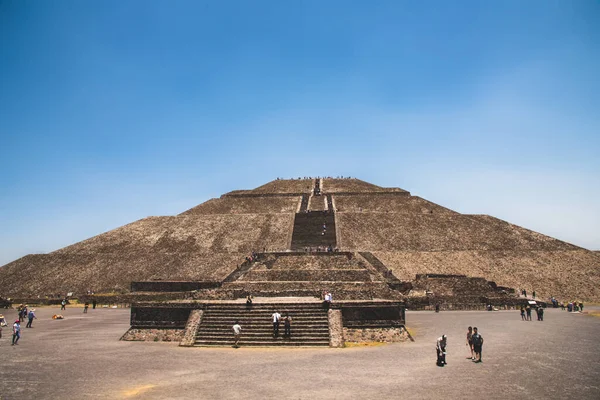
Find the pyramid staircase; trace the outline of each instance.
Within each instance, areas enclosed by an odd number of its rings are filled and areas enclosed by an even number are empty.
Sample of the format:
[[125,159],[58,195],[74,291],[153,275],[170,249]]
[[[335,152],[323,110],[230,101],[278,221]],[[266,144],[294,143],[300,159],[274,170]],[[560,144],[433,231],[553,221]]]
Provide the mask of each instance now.
[[244,297],[249,294],[265,297],[279,297],[283,296],[298,297],[312,297],[321,298],[323,290],[333,291],[335,299],[357,299],[368,300],[376,298],[396,298],[398,294],[390,293],[391,288],[388,281],[373,267],[355,253],[349,252],[318,252],[314,253],[296,252],[283,252],[281,253],[259,253],[258,262],[252,264],[250,268],[244,267],[245,271],[241,274],[236,274],[237,280],[224,282],[221,288],[233,291],[239,297]]
[[[242,328],[239,344],[241,346],[329,346],[329,332],[327,312],[319,302],[298,303],[268,303],[254,304],[251,309],[247,309],[245,303],[227,303],[209,304],[204,312],[201,324],[196,335],[195,346],[221,346],[234,345],[232,325],[237,320]],[[273,338],[272,314],[276,309],[282,316],[279,329],[279,337]],[[290,338],[283,338],[284,330],[283,317],[287,312],[292,319]]]
[[[307,247],[315,248],[316,247],[327,247],[329,246],[336,247],[335,219],[333,213],[326,211],[313,211],[305,213],[297,213],[295,216],[291,246],[291,250],[302,250]],[[325,223],[326,229],[322,229]]]

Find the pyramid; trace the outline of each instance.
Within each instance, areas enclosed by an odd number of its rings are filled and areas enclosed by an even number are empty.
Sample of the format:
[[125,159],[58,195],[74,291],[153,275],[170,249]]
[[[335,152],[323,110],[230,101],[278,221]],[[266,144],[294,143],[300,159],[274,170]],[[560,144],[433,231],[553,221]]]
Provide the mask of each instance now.
[[[27,255],[0,268],[0,296],[18,297],[39,296],[70,292],[83,294],[90,290],[99,293],[128,293],[133,281],[225,282],[232,277],[252,252],[283,255],[287,252],[335,251],[366,258],[362,261],[399,282],[412,281],[420,274],[464,275],[484,278],[501,286],[536,290],[540,297],[554,296],[566,300],[600,301],[600,254],[532,231],[487,215],[461,214],[397,188],[385,188],[356,179],[306,178],[302,179],[278,179],[252,190],[237,190],[209,200],[178,215],[148,217],[50,253]],[[281,272],[255,270],[247,275],[255,279],[279,279]],[[349,279],[372,279],[351,265],[340,268]],[[291,256],[282,261],[273,261],[273,265],[287,265],[287,271],[302,270],[305,261],[297,261],[297,269]],[[344,274],[336,273],[327,278],[331,283]],[[293,272],[300,280],[307,273]],[[248,279],[242,284],[252,286]]]

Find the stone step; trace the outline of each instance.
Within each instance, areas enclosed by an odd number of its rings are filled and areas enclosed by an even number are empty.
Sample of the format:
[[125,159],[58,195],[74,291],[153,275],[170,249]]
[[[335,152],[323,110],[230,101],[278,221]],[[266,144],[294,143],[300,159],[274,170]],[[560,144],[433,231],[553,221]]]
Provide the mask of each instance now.
[[[215,325],[222,324],[226,325],[231,324],[236,320],[241,324],[246,324],[256,326],[265,326],[272,325],[272,321],[269,320],[248,318],[230,318],[226,317],[220,318],[207,318],[203,317],[202,324],[211,325]],[[296,320],[293,321],[294,325],[300,325],[304,326],[317,325],[328,322],[327,318],[322,318],[316,319],[309,319],[300,321]],[[283,326],[283,321],[279,323]]]
[[[275,308],[283,308],[299,310],[315,310],[321,307],[321,302],[317,301],[308,304],[288,303],[253,303],[250,310],[254,311],[259,310],[271,310]],[[246,310],[247,308],[246,303],[238,303],[236,304],[212,304],[208,305],[207,309],[211,310],[227,309]]]
[[[209,340],[217,338],[233,338],[233,332],[205,332],[196,336],[199,340]],[[302,333],[292,330],[292,336],[299,338],[314,338],[329,339],[329,332],[317,332],[309,333],[311,332]],[[273,331],[269,332],[242,332],[241,338],[246,339],[262,339],[266,338],[273,337]],[[283,329],[280,329],[278,334],[283,335]]]
[[[327,325],[323,326],[298,326],[292,325],[292,331],[297,332],[312,332],[316,333],[321,332],[329,332],[329,329]],[[232,331],[232,326],[223,327],[225,326],[206,326],[199,329],[198,332],[225,332],[230,335]],[[267,327],[246,325],[242,325],[243,332],[272,332],[272,326]],[[279,329],[284,329],[281,325]]]
[[246,282],[253,281],[300,281],[304,282],[321,281],[346,281],[350,282],[363,281],[371,281],[371,274],[365,269],[333,269],[329,270],[251,270],[238,280],[238,282],[242,281]]
[[280,305],[260,307],[252,306],[251,308],[241,307],[223,307],[215,308],[209,305],[208,309],[211,313],[222,312],[235,312],[246,313],[252,315],[257,314],[263,315],[267,313],[272,313],[274,309],[282,310],[296,313],[297,314],[310,314],[323,312],[323,306],[321,302],[315,304],[315,306],[310,308],[290,307],[286,305]]
[[[281,334],[275,338],[271,335],[260,337],[248,337],[240,336],[240,342],[251,343],[280,343],[284,341],[295,342],[293,341],[312,342],[325,342],[329,343],[329,338],[320,336],[306,336],[301,338],[297,338],[293,335],[288,339],[283,337],[283,332],[278,332]],[[196,339],[196,343],[201,342],[233,342],[233,334],[228,337],[200,338]]]
[[[239,345],[241,347],[271,347],[275,346],[280,347],[325,347],[329,346],[329,341],[316,341],[312,342],[300,341],[295,341],[286,339],[286,340],[267,342],[245,342],[240,340]],[[194,345],[196,347],[218,347],[233,346],[233,339],[228,341],[196,341]]]

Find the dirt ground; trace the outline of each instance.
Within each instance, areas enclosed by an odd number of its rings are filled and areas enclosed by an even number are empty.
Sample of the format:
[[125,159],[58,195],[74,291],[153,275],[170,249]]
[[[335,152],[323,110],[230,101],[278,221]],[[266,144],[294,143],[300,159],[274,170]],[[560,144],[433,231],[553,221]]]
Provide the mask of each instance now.
[[[24,329],[19,346],[10,346],[10,327],[5,327],[0,342],[0,399],[267,399],[274,398],[297,399],[464,399],[600,399],[600,317],[548,309],[544,322],[522,322],[517,311],[485,312],[407,312],[407,324],[416,342],[340,349],[181,348],[171,343],[122,342],[117,339],[128,329],[129,309],[95,309],[84,315],[81,308],[69,308],[62,313],[66,318],[60,321],[52,320],[51,315],[59,312],[58,308],[39,308],[32,329]],[[484,338],[483,363],[477,365],[466,359],[468,353],[464,338],[468,325],[477,326]],[[435,366],[435,339],[444,333],[448,336],[448,366],[442,368]],[[14,322],[16,310],[1,310],[10,322]]]

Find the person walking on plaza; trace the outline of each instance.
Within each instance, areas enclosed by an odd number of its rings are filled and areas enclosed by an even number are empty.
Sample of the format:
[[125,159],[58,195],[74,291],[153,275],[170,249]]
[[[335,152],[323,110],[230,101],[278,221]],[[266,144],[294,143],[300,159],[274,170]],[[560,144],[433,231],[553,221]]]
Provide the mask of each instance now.
[[273,330],[273,336],[274,338],[278,337],[279,333],[279,325],[281,317],[281,315],[275,310],[276,311],[272,314]]
[[242,329],[237,320],[236,320],[232,328],[234,333],[234,348],[238,348],[239,347],[238,344],[240,337]]
[[527,320],[529,321],[533,320],[531,318],[531,306],[529,305],[528,304],[526,308]]
[[466,336],[466,345],[469,346],[470,352],[470,357],[467,357],[467,359],[475,360],[474,354],[472,336],[473,334],[473,330],[471,326],[469,326],[468,329]]
[[20,334],[21,330],[20,321],[16,319],[13,325],[13,328],[12,345],[18,345],[18,342],[20,338]]
[[538,320],[539,321],[543,321],[544,311],[543,307],[541,306],[539,306],[537,310]]
[[525,308],[522,306],[521,305],[520,311],[521,317],[524,322],[526,319],[525,312]]
[[446,353],[447,339],[446,335],[443,335],[437,339],[436,347],[437,359],[436,365],[440,367],[445,367],[443,366],[447,365],[446,358]]
[[66,308],[66,301],[64,298],[61,302],[61,310],[65,310]]
[[474,326],[473,331],[472,339],[473,341],[473,347],[475,354],[475,358],[474,362],[478,363],[482,362],[482,346],[484,341],[482,336],[478,333],[478,328]]
[[32,325],[33,319],[37,318],[36,317],[34,311],[35,313],[35,309],[31,309],[28,314],[28,323],[26,324],[26,328],[32,328]]
[[84,308],[83,313],[87,313],[88,311],[89,305],[89,301],[86,300],[84,304]]

